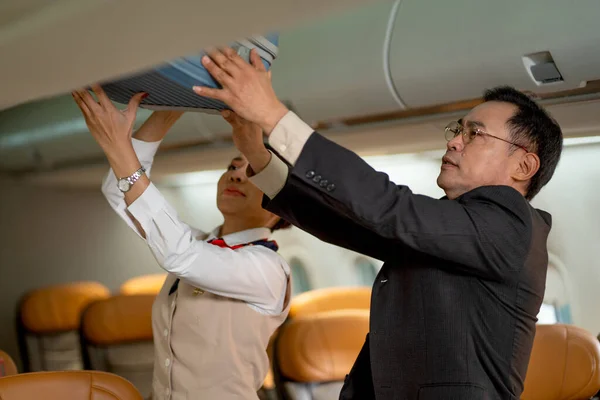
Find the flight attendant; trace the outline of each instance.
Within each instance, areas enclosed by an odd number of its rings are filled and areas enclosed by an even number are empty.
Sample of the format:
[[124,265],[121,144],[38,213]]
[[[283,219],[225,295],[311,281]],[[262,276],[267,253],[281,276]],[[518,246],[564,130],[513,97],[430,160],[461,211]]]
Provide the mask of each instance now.
[[145,240],[160,266],[168,272],[168,276],[153,305],[152,317],[155,353],[153,380],[153,399],[258,399],[257,393],[270,367],[266,351],[270,337],[288,315],[290,292],[290,267],[277,252],[277,244],[269,239],[272,231],[290,225],[261,207],[263,193],[246,178],[247,160],[242,156],[232,159],[218,183],[217,205],[224,218],[223,224],[210,233],[202,232],[182,222],[176,212],[150,180],[150,172],[154,156],[165,134],[182,114],[178,112],[154,112],[132,138],[135,116],[143,94],[134,96],[125,111],[117,110],[99,86],[93,86],[98,102],[85,90],[73,92],[73,96],[84,116],[89,130],[104,152],[111,167],[103,182],[102,191],[111,206],[124,221]]

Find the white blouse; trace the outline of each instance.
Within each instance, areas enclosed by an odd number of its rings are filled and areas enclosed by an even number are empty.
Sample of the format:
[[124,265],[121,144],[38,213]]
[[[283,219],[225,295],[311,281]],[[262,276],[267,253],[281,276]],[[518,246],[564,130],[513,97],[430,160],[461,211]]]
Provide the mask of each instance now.
[[[123,193],[117,188],[117,179],[111,168],[103,181],[102,191],[111,206],[124,221],[142,238],[128,213],[137,220],[145,232],[147,243],[159,264],[162,268],[191,285],[220,296],[232,298],[246,302],[250,307],[263,314],[274,315],[283,312],[286,291],[290,268],[286,261],[275,252],[263,246],[248,246],[234,250],[209,244],[205,240],[215,237],[192,227],[180,220],[176,212],[163,196],[153,183],[127,208]],[[144,142],[133,138],[132,142],[139,160],[149,178],[155,154],[161,142]],[[256,228],[222,237],[229,246],[267,238],[271,235],[268,228]]]

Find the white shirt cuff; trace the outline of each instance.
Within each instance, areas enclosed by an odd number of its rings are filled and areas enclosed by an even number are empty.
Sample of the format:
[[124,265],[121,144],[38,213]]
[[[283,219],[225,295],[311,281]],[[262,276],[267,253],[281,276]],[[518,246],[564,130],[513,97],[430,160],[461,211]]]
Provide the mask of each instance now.
[[141,164],[148,163],[152,163],[155,155],[162,141],[151,142],[147,142],[132,138],[132,144],[135,152]]
[[271,199],[273,199],[280,191],[286,183],[288,175],[288,167],[281,159],[271,152],[271,159],[265,168],[259,173],[249,177],[249,180]]
[[268,141],[270,146],[275,150],[289,163],[294,166],[300,155],[304,146],[314,131],[310,126],[303,121],[293,112],[289,111],[277,124],[270,135]]
[[140,224],[145,231],[148,227],[155,214],[166,206],[166,201],[163,196],[153,183],[151,182],[141,195],[131,204],[127,208],[132,215]]

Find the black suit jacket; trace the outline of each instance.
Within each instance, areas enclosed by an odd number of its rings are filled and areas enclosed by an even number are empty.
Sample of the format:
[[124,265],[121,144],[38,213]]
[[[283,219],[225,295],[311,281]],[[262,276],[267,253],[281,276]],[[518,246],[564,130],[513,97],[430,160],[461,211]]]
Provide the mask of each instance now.
[[488,186],[475,189],[454,200],[432,198],[412,193],[408,187],[395,185],[386,174],[377,172],[355,154],[335,144],[317,133],[313,133],[288,177],[286,184],[274,199],[264,198],[263,206],[324,241],[375,257],[385,262],[374,283],[371,302],[370,330],[363,347],[345,382],[339,399],[461,399],[520,399],[535,332],[536,316],[543,300],[547,268],[547,238],[551,223],[550,215],[531,207],[521,194],[508,186]]

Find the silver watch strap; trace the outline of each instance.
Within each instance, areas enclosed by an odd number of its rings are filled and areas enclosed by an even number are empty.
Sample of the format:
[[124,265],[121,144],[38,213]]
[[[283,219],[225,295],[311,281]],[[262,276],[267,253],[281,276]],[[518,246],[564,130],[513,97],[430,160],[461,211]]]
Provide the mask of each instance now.
[[128,177],[122,178],[125,179],[132,185],[138,180],[142,177],[141,176],[145,173],[146,169],[142,166],[141,168],[136,171],[131,175]]

